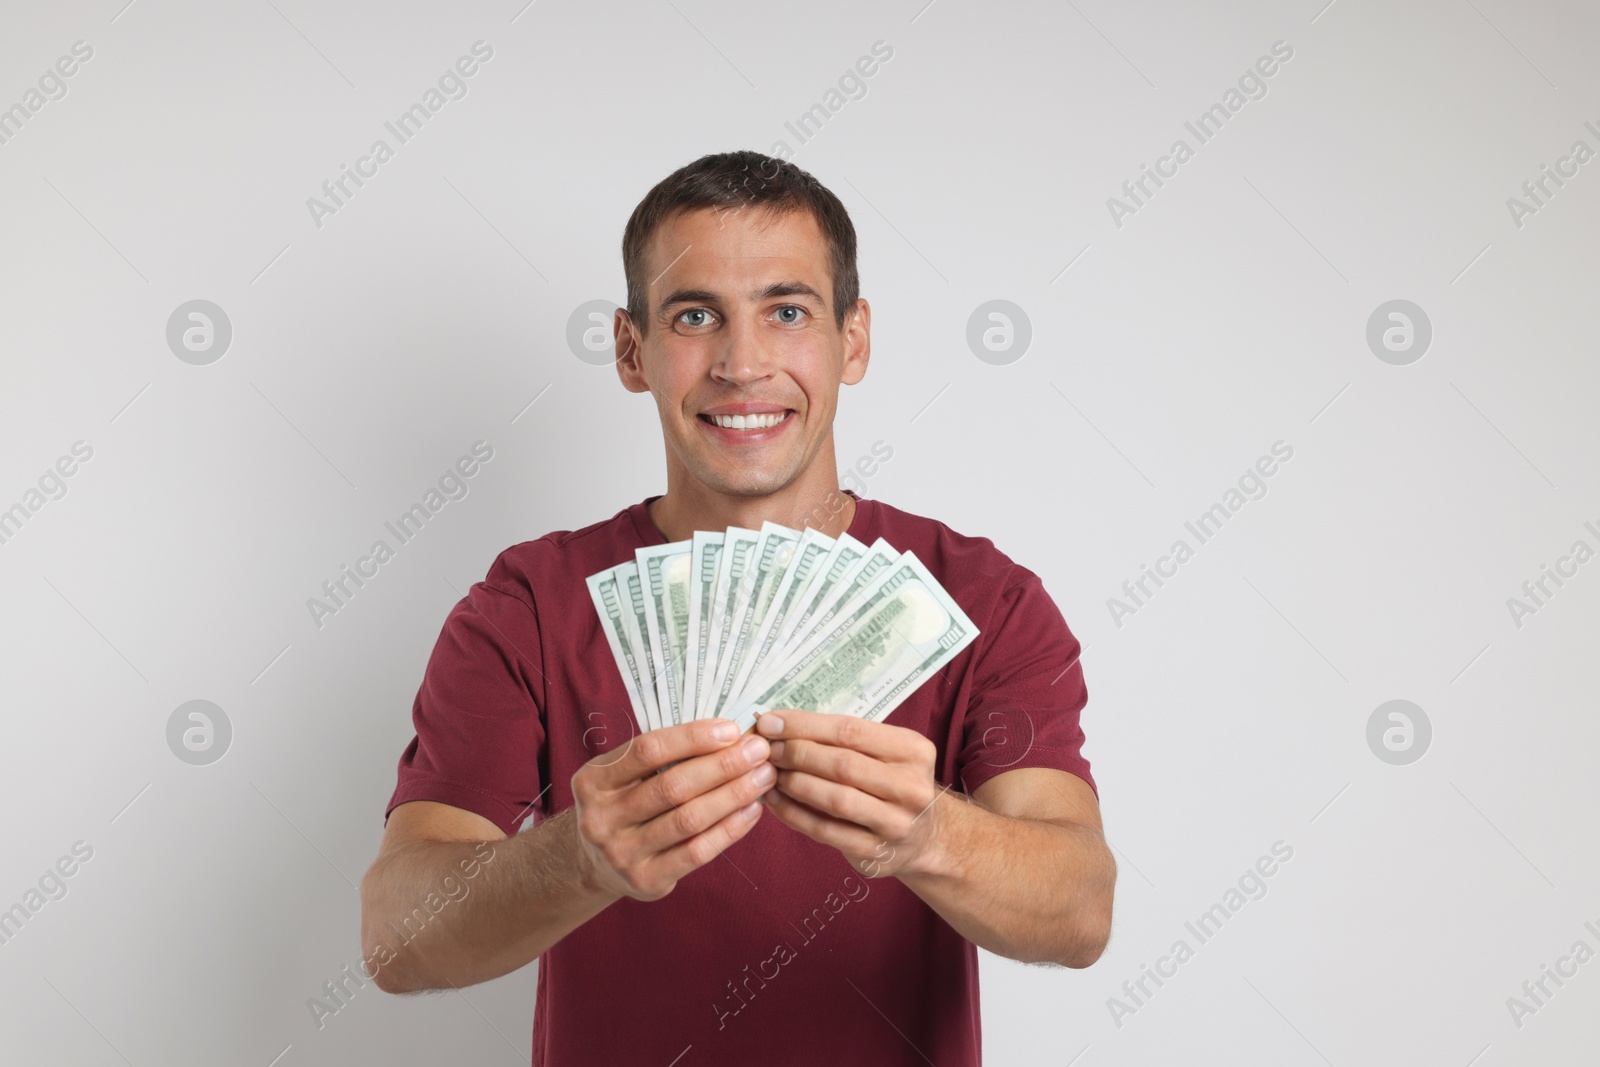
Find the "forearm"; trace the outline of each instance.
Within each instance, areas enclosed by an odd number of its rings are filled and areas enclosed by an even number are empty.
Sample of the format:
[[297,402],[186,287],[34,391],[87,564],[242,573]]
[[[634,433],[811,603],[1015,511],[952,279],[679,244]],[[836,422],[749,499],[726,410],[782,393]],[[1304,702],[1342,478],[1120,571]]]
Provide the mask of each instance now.
[[[524,966],[618,898],[586,881],[580,860],[571,808],[516,836],[490,842],[434,841],[409,843],[378,859],[362,882],[363,952],[380,988],[393,993],[466,986],[498,977]],[[478,865],[475,875],[465,875],[471,863]]]
[[931,837],[935,844],[924,861],[900,870],[898,877],[966,939],[997,954],[1025,962],[1049,962],[1084,968],[1100,956],[1109,935],[1116,866],[1102,836],[1091,827],[1004,816],[947,792],[937,799],[927,817],[938,819]]

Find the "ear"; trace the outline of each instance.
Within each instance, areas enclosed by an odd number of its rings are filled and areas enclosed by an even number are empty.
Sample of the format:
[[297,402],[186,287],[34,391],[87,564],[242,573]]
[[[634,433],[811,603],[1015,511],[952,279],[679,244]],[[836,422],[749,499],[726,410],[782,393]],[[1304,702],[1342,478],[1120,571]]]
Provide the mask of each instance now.
[[858,299],[855,305],[847,315],[844,325],[845,342],[844,363],[841,369],[841,384],[854,385],[864,378],[870,357],[870,307],[866,299]]
[[616,354],[615,365],[621,382],[628,391],[637,393],[650,391],[642,366],[642,341],[637,328],[625,308],[617,308],[614,319],[614,345]]

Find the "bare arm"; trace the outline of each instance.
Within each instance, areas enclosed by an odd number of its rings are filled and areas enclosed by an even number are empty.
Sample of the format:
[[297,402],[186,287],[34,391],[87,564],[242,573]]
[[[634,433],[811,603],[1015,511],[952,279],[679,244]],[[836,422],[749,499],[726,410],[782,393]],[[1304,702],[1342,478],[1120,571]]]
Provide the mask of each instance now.
[[[967,939],[998,954],[1024,961],[1086,967],[1099,958],[1109,938],[1115,865],[1103,838],[1097,802],[1087,783],[1073,775],[1041,767],[1005,771],[977,789],[972,804],[942,791],[933,778],[934,745],[913,730],[843,717],[785,710],[763,716],[757,728],[773,742],[773,760],[780,769],[777,789],[767,796],[768,806],[782,822],[820,842],[834,846],[869,877],[896,875]],[[767,720],[781,716],[783,726],[774,728]]]
[[379,987],[392,993],[475,984],[514,971],[529,962],[616,899],[583,882],[570,809],[510,839],[490,821],[473,812],[434,802],[420,801],[401,805],[392,811],[379,855],[362,882],[363,953]]
[[766,741],[756,737],[738,745],[731,722],[708,720],[662,729],[634,739],[625,750],[598,755],[573,776],[575,806],[510,839],[484,817],[444,804],[419,801],[398,806],[391,814],[379,855],[361,883],[363,953],[380,989],[393,993],[470,985],[520,969],[620,897],[654,901],[672,891],[677,881],[744,836],[761,815],[760,796],[774,781]]
[[1116,864],[1103,838],[1097,802],[1088,784],[1074,775],[1048,768],[1022,768],[1000,774],[976,789],[971,804],[950,793],[941,794],[927,814],[933,845],[924,861],[899,872],[901,880],[969,940],[996,953],[1025,962],[1052,962],[1071,967],[1087,967],[1100,957],[1109,937]]

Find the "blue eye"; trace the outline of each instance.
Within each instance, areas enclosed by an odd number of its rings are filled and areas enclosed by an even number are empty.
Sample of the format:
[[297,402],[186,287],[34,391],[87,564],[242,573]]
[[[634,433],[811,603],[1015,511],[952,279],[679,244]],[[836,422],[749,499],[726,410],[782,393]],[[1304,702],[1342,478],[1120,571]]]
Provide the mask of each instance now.
[[[778,309],[777,313],[780,317],[780,321],[791,324],[799,321],[799,318],[805,314],[805,309],[795,305],[786,305]],[[786,313],[791,313],[795,314],[793,318],[783,317]]]
[[[708,324],[710,313],[707,309],[701,308],[694,308],[683,312],[678,319],[686,325],[693,327],[703,326]],[[689,321],[688,316],[703,316],[706,318],[701,321]]]

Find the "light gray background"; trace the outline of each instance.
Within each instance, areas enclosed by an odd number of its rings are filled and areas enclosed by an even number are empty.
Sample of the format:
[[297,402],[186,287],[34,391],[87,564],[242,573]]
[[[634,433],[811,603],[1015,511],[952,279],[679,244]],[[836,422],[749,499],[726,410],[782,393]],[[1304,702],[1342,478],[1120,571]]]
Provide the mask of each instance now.
[[[1571,1064],[1595,1061],[1600,961],[1591,961],[1519,1028],[1505,1002],[1600,921],[1595,643],[1600,562],[1590,562],[1519,628],[1505,602],[1597,525],[1595,241],[1600,235],[1600,161],[1590,162],[1519,228],[1505,202],[1600,122],[1592,6],[1483,0],[1109,4],[572,2],[424,3],[7,3],[0,29],[0,106],[10,106],[80,38],[95,54],[0,152],[0,508],[12,505],[80,438],[95,454],[0,551],[5,744],[0,747],[0,908],[12,905],[79,839],[95,854],[0,952],[0,1059],[9,1064],[527,1062],[536,969],[458,994],[400,999],[365,989],[319,1031],[305,1002],[358,955],[356,882],[372,858],[426,656],[452,603],[512,543],[599,520],[664,487],[653,406],[566,348],[567,316],[584,301],[624,297],[617,243],[629,210],[657,179],[704,152],[784,142],[852,211],[877,334],[871,374],[844,396],[837,434],[841,464],[884,440],[895,450],[867,494],[987,537],[1042,577],[1085,647],[1087,743],[1121,870],[1111,948],[1086,972],[983,959],[985,1053],[992,1064]],[[316,629],[305,603],[479,438],[496,457],[345,609]],[[480,38],[495,50],[468,86],[319,230],[306,202]],[[1116,626],[1106,604],[1279,439],[1295,456],[1139,613]],[[1295,55],[1136,215],[1115,226],[1105,201],[1155,159],[1280,39]],[[1294,858],[1135,1014],[1115,1022],[1108,1003],[1280,839]],[[164,340],[168,315],[190,299],[214,300],[232,320],[232,348],[209,367],[179,361]],[[1392,298],[1416,302],[1433,322],[1432,348],[1409,367],[1382,363],[1365,343],[1368,315]],[[967,317],[991,298],[1022,306],[1034,332],[1023,359],[995,367],[968,350]],[[213,700],[232,720],[232,748],[209,767],[180,762],[165,741],[174,708]],[[1373,709],[1403,697],[1430,716],[1432,748],[1405,767],[1381,762],[1365,740]],[[785,129],[880,39],[895,53],[808,145]]]

